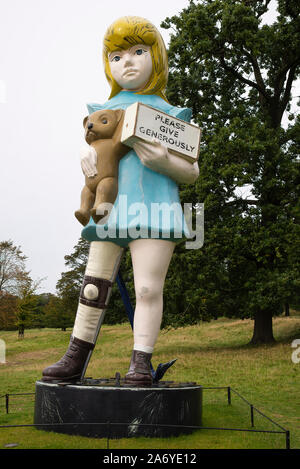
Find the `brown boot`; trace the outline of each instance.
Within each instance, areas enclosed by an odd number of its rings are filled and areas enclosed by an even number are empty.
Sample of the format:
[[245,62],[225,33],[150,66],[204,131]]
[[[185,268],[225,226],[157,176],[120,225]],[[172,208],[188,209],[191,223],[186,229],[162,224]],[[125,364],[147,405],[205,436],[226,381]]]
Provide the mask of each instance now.
[[64,356],[56,363],[48,367],[43,371],[42,381],[57,381],[74,380],[80,378],[87,358],[90,351],[94,348],[94,344],[84,341],[75,337],[71,337],[69,346]]
[[152,354],[137,350],[133,350],[131,360],[130,366],[128,372],[125,376],[125,383],[128,384],[146,386],[151,386],[153,381],[150,367],[150,363]]

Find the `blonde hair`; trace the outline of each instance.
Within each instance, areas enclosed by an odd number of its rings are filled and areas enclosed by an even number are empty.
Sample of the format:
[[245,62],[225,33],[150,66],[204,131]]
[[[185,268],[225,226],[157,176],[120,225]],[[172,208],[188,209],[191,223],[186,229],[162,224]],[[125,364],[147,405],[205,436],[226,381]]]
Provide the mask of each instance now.
[[150,47],[150,51],[152,59],[152,73],[150,78],[144,89],[136,93],[139,94],[155,94],[167,101],[165,93],[168,77],[168,61],[166,48],[160,33],[154,25],[144,18],[133,16],[126,16],[118,19],[108,28],[104,37],[103,59],[106,77],[111,87],[111,93],[109,98],[111,98],[120,92],[122,88],[116,83],[111,74],[108,56],[112,52],[119,50],[126,50],[138,44],[144,44]]

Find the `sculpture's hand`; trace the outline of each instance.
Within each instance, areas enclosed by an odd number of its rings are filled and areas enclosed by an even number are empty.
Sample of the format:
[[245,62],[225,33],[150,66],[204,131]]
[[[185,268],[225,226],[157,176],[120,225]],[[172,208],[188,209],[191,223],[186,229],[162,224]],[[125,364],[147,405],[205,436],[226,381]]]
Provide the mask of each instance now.
[[194,183],[199,175],[199,167],[197,162],[192,164],[180,157],[168,152],[168,150],[159,140],[155,139],[151,142],[146,142],[138,141],[133,146],[134,149],[141,161],[145,166],[153,170],[168,176],[176,181],[180,183]]
[[83,147],[80,151],[81,167],[83,172],[85,176],[90,177],[96,176],[98,174],[97,169],[97,153],[95,149],[91,146],[87,147]]
[[167,170],[169,166],[168,156],[168,150],[158,139],[153,139],[153,142],[146,142],[138,141],[132,146],[143,164],[154,171],[163,172]]

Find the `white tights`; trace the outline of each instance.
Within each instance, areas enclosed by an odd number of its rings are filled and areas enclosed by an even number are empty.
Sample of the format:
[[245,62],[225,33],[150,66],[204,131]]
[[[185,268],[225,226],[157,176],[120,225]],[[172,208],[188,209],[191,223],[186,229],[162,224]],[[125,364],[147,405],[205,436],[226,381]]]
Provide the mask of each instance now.
[[[155,344],[159,333],[163,309],[163,286],[175,245],[173,242],[159,239],[138,239],[129,244],[132,259],[136,300],[136,304],[134,320],[134,349],[152,353]],[[103,278],[114,281],[118,270],[123,249],[114,243],[108,242],[92,242],[85,274],[99,278]],[[103,316],[103,310],[84,305],[79,303],[73,331],[74,336],[85,341],[95,343],[97,336],[97,327]]]

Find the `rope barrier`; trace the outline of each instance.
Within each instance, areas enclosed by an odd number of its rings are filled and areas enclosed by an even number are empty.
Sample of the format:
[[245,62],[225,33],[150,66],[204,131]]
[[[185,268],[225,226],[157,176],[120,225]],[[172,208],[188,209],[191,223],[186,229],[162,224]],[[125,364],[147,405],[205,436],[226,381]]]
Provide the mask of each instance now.
[[[286,449],[290,449],[290,431],[286,429],[255,407],[237,391],[229,386],[224,386],[208,387],[200,386],[204,390],[217,390],[226,389],[228,394],[228,404],[231,404],[231,393],[235,394],[249,406],[251,410],[251,426],[254,427],[253,411],[255,411],[271,423],[279,428],[282,431],[270,430],[264,430],[239,428],[217,427],[191,426],[181,425],[161,424],[114,422],[79,422],[73,423],[57,422],[58,423],[29,424],[0,425],[0,428],[14,428],[33,427],[37,428],[39,427],[48,428],[62,426],[73,426],[96,425],[105,425],[109,427],[115,425],[124,426],[157,427],[178,428],[196,430],[213,430],[234,431],[258,433],[281,434],[285,434],[286,440]],[[6,405],[6,413],[9,413],[9,397],[13,395],[14,397],[35,395],[35,393],[7,393],[7,394],[0,396],[0,399],[5,397]]]

